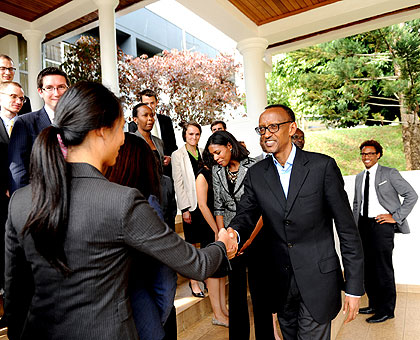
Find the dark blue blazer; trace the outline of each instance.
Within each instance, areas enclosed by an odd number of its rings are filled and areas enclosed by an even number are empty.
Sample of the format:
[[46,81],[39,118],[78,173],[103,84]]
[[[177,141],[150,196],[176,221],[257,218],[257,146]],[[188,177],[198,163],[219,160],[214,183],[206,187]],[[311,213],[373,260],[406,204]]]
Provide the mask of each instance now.
[[8,152],[10,184],[10,194],[29,183],[29,166],[30,156],[35,139],[44,128],[48,127],[51,123],[47,113],[44,107],[41,110],[32,112],[18,117],[15,122],[10,138]]
[[5,194],[8,188],[8,181],[4,180],[8,177],[8,160],[7,156],[8,152],[9,136],[7,132],[2,119],[0,119],[0,178],[3,178],[0,182],[0,194],[2,198]]

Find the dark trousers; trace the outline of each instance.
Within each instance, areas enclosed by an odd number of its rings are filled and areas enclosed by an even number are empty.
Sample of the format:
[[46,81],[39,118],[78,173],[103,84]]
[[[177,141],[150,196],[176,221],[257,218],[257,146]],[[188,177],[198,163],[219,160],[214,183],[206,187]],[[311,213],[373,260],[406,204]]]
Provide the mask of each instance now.
[[251,299],[253,304],[253,308],[255,331],[255,336],[256,340],[274,340],[274,335],[272,319],[272,314],[266,303],[264,303],[264,290],[267,290],[270,285],[267,282],[265,288],[260,271],[261,265],[259,267],[250,257],[251,254],[245,254],[236,258],[231,261],[232,270],[229,274],[229,340],[248,340],[250,336],[250,327],[247,298],[247,267],[248,269],[248,276]]
[[165,336],[162,340],[176,340],[177,338],[177,328],[176,313],[176,309],[174,305],[173,307],[166,322],[164,326]]
[[[5,251],[5,225],[7,220],[8,210],[8,204],[9,200],[5,194],[0,197],[0,289],[4,289],[4,279]],[[6,179],[1,179],[4,180]]]
[[314,320],[303,302],[293,274],[290,275],[290,283],[288,293],[284,304],[278,314],[278,318],[282,334],[284,340],[330,340],[331,334],[331,322],[320,324]]
[[371,218],[364,218],[360,216],[358,225],[364,252],[365,274],[365,288],[369,301],[369,306],[375,308],[378,314],[394,315],[396,299],[396,291],[392,256],[394,245],[394,224],[385,223],[381,224],[376,223],[375,219]]

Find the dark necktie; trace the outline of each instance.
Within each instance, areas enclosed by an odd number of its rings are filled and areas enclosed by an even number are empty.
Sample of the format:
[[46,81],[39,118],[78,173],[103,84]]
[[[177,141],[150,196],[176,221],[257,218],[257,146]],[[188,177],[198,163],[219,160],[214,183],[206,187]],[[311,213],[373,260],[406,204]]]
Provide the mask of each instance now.
[[369,197],[369,171],[366,171],[365,184],[364,191],[363,210],[363,216],[367,218],[368,216]]

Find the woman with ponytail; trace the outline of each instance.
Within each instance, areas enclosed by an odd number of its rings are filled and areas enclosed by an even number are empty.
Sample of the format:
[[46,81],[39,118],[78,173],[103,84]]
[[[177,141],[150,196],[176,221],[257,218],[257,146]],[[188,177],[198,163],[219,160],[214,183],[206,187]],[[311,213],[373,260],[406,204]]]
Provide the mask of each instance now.
[[[120,103],[113,93],[99,83],[81,82],[70,88],[61,98],[56,108],[54,124],[41,132],[33,147],[30,166],[31,178],[30,185],[16,191],[11,197],[6,232],[5,310],[9,322],[9,339],[75,339],[79,340],[128,339],[139,339],[132,316],[127,287],[133,251],[140,251],[153,257],[185,276],[203,280],[217,269],[225,257],[226,247],[232,255],[235,247],[226,231],[219,234],[219,240],[199,251],[181,239],[162,222],[138,190],[109,182],[103,175],[105,168],[114,164],[120,147],[124,141],[123,125],[124,120]],[[21,313],[20,294],[30,286],[34,287],[24,326],[20,329],[13,329],[14,321]],[[22,280],[22,278],[29,267],[30,279]]]

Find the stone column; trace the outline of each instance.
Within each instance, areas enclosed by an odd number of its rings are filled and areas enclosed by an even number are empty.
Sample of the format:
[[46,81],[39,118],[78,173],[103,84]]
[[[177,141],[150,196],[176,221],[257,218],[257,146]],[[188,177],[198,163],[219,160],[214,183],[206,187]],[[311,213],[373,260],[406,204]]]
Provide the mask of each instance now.
[[44,40],[45,36],[44,32],[37,30],[24,30],[22,33],[23,38],[26,40],[27,44],[28,71],[28,92],[26,95],[30,98],[31,102],[32,110],[37,110],[41,108],[43,104],[43,102],[38,93],[37,88],[37,74],[41,71],[42,65],[42,48],[42,41]]
[[118,97],[119,93],[118,69],[117,66],[117,48],[116,39],[115,16],[115,10],[120,0],[92,0],[98,8],[99,20],[100,46],[101,63],[102,83],[115,93]]
[[237,48],[243,57],[244,72],[246,96],[247,112],[250,121],[256,125],[259,117],[267,103],[266,92],[265,69],[264,54],[268,45],[268,41],[263,38],[256,37],[242,40],[237,44]]
[[19,65],[19,64],[18,41],[17,36],[12,34],[9,34],[0,39],[0,50],[2,54],[5,54],[12,58],[16,70],[14,78],[14,81],[19,82],[20,82]]

